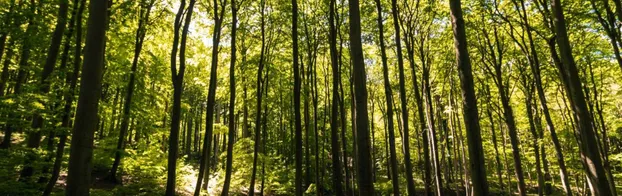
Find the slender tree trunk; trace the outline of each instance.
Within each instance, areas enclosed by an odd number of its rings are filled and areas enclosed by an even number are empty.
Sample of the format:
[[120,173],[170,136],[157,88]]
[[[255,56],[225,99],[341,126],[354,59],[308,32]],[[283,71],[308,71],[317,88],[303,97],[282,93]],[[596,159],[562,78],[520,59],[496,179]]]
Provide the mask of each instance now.
[[227,1],[225,0],[222,5],[218,5],[218,0],[213,0],[214,18],[214,29],[212,41],[213,42],[211,66],[210,69],[210,76],[206,109],[206,119],[205,123],[206,129],[203,145],[203,150],[201,154],[200,167],[194,194],[196,196],[200,195],[204,174],[205,176],[206,187],[209,182],[209,172],[209,162],[211,142],[212,137],[215,102],[215,96],[217,84],[218,51],[221,33],[221,29],[225,6]]
[[412,169],[410,149],[409,116],[407,100],[407,96],[405,88],[405,81],[404,66],[402,50],[400,31],[398,7],[397,0],[392,0],[391,3],[392,12],[395,34],[395,39],[397,55],[398,63],[399,75],[400,95],[400,99],[402,119],[402,142],[404,154],[404,158],[406,173],[407,187],[407,191],[408,195],[415,195],[415,188]]
[[[32,39],[22,39],[22,47],[19,54],[20,59],[18,64],[19,66],[16,82],[13,89],[13,94],[17,95],[21,94],[23,84],[26,82],[26,76],[28,73],[28,68],[29,64],[28,62],[30,57],[31,49],[33,43]],[[34,17],[36,13],[35,9],[37,6],[34,0],[30,0],[30,9],[31,13],[28,17],[28,21],[26,29],[25,36],[31,36],[35,34],[36,28]],[[11,145],[11,141],[12,135],[16,128],[11,124],[4,125],[5,132],[2,144],[0,144],[0,148],[4,149],[8,149]],[[11,112],[8,119],[17,119],[18,117],[15,112]],[[14,105],[10,107],[15,107]]]
[[301,86],[299,65],[298,58],[298,36],[297,23],[298,13],[297,0],[292,0],[292,41],[293,53],[292,55],[293,59],[294,89],[293,87],[294,101],[294,110],[295,132],[295,188],[296,196],[302,196],[304,191],[302,184],[302,129],[300,113],[300,92]]
[[415,65],[416,65],[414,55],[414,34],[409,33],[405,43],[407,48],[409,63],[410,61],[411,74],[413,79],[414,95],[417,106],[417,114],[419,127],[422,131],[422,135],[424,167],[424,194],[428,196],[431,192],[431,171],[430,167],[431,163],[429,155],[429,142],[424,113],[423,98],[422,100],[421,93],[422,93],[419,88],[419,84],[417,80],[417,77]]
[[[341,155],[339,143],[338,123],[346,124],[342,121],[338,122],[339,106],[341,105],[339,95],[339,84],[341,81],[341,77],[339,68],[339,63],[337,51],[337,31],[335,23],[336,7],[336,0],[329,0],[329,25],[330,29],[329,34],[330,56],[333,80],[332,78],[332,94],[331,117],[330,121],[331,133],[331,152],[333,180],[333,189],[336,195],[343,195],[342,174],[341,162],[340,157]],[[346,157],[344,156],[343,160],[345,163]],[[344,147],[344,154],[346,149]]]
[[190,23],[192,16],[195,0],[190,0],[189,6],[188,6],[181,34],[181,42],[179,45],[179,70],[178,72],[176,66],[177,44],[179,37],[179,29],[182,23],[181,19],[185,5],[185,0],[182,0],[182,3],[176,17],[175,24],[175,36],[172,44],[174,44],[171,57],[171,68],[174,91],[173,96],[173,103],[171,123],[171,129],[169,137],[168,162],[167,177],[166,195],[171,196],[175,195],[176,185],[176,172],[179,144],[179,136],[181,116],[181,101],[183,81],[185,70],[185,52],[187,36]]
[[521,74],[522,83],[524,89],[525,97],[526,95],[525,103],[528,121],[529,121],[530,132],[532,133],[533,139],[533,147],[535,159],[537,177],[538,187],[538,195],[540,196],[544,195],[544,177],[541,169],[540,160],[539,138],[539,136],[534,119],[534,111],[537,111],[537,106],[533,106],[533,91],[534,85],[530,79],[525,74]]
[[221,195],[225,196],[229,195],[229,189],[230,185],[232,168],[233,156],[233,147],[235,128],[235,118],[234,114],[235,104],[236,89],[235,72],[236,50],[236,42],[237,20],[237,14],[236,1],[232,0],[231,5],[232,20],[231,27],[231,52],[230,71],[229,75],[230,83],[229,113],[228,138],[226,164],[225,179]]
[[[500,186],[499,190],[504,190],[504,186],[502,174],[502,166],[499,155],[498,148],[498,144],[496,134],[494,121],[492,113],[492,110],[490,105],[487,106],[486,112],[491,125],[490,127],[491,129],[493,144],[495,152],[496,169],[498,180],[498,182]],[[486,100],[488,104],[492,104],[490,97],[490,93],[488,87],[488,86],[485,87],[486,95]]]
[[388,74],[387,57],[385,49],[384,36],[384,31],[382,13],[382,6],[380,0],[375,0],[377,11],[377,19],[379,31],[379,42],[381,54],[382,64],[382,68],[385,94],[387,111],[385,116],[387,123],[388,136],[387,139],[389,144],[390,164],[390,179],[391,179],[393,195],[397,196],[400,194],[399,185],[399,179],[397,169],[397,162],[395,140],[395,135],[393,117],[394,113],[393,108],[393,96],[390,82]]
[[255,182],[257,166],[258,158],[258,153],[260,145],[261,134],[261,130],[259,125],[261,118],[260,112],[261,112],[262,97],[262,93],[260,89],[262,89],[262,78],[264,66],[265,57],[267,48],[266,44],[265,33],[265,0],[261,0],[261,34],[261,50],[259,63],[258,67],[256,88],[257,90],[256,98],[257,98],[256,116],[255,121],[255,132],[253,162],[252,176],[250,181],[249,194],[254,196],[255,190]]
[[[427,65],[427,63],[423,63],[422,64],[423,72],[422,76],[423,80],[423,91],[425,104],[427,124],[428,124],[428,135],[430,146],[431,148],[429,152],[432,156],[432,162],[434,169],[434,177],[436,189],[435,191],[438,196],[442,195],[442,175],[440,167],[439,154],[438,156],[439,151],[437,143],[436,132],[432,100],[431,92],[431,88],[429,80],[430,65]],[[423,62],[423,58],[426,58],[422,56],[422,61]],[[420,49],[421,52],[424,49]]]
[[127,90],[124,102],[121,126],[119,137],[117,144],[117,148],[115,152],[115,159],[110,171],[109,178],[112,182],[118,183],[122,182],[117,178],[117,171],[121,161],[121,155],[125,148],[124,138],[126,133],[128,129],[129,120],[131,113],[131,107],[135,84],[135,80],[137,68],[138,63],[144,40],[146,33],[146,26],[149,22],[149,17],[151,10],[151,8],[156,1],[152,0],[148,3],[144,0],[141,3],[141,7],[138,28],[136,32],[135,42],[134,47],[134,55],[130,75],[130,80],[128,84]]
[[[7,94],[9,94],[9,92],[4,92],[9,90],[7,88],[7,84],[9,77],[9,67],[14,54],[13,48],[15,43],[15,40],[16,39],[13,38],[9,39],[8,44],[9,48],[6,50],[6,54],[4,57],[3,65],[2,68],[2,72],[0,76],[0,97],[2,97]],[[5,141],[4,139],[1,145],[0,143],[0,148],[5,148]],[[10,137],[8,138],[4,137],[7,139],[10,139]]]
[[488,183],[486,177],[485,162],[480,129],[477,103],[474,91],[474,85],[470,58],[468,53],[466,35],[466,30],[464,22],[460,0],[450,0],[450,15],[451,13],[457,64],[463,98],[463,112],[466,128],[470,162],[471,175],[471,179],[473,183],[473,191],[475,195],[488,195]]

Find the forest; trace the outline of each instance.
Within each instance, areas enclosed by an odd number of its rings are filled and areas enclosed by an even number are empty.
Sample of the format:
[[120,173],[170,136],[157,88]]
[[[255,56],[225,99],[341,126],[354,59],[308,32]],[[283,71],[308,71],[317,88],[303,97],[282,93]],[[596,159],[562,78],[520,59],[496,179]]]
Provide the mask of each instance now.
[[0,195],[65,195],[69,196],[146,195],[251,195],[286,196],[462,195],[475,196],[500,195],[574,195],[617,196],[622,190],[622,0],[0,0]]

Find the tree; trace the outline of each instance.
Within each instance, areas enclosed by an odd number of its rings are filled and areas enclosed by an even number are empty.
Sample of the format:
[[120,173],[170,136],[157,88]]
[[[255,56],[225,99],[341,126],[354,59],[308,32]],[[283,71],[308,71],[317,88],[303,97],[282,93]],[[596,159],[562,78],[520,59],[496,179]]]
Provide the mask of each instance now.
[[210,150],[213,127],[213,122],[217,81],[218,51],[221,34],[221,28],[224,15],[224,12],[227,1],[213,0],[214,18],[214,30],[212,40],[213,43],[209,85],[208,90],[206,113],[206,123],[205,121],[206,129],[203,145],[203,152],[202,150],[197,182],[195,188],[194,195],[196,196],[200,195],[203,178],[204,174],[206,185],[209,181],[208,178],[209,164]]
[[255,125],[256,123],[254,134],[255,138],[254,143],[253,162],[249,193],[254,194],[255,190],[255,182],[257,166],[259,146],[261,137],[261,130],[259,125],[261,118],[260,114],[262,102],[262,93],[260,89],[263,89],[262,80],[262,76],[264,67],[266,51],[265,23],[265,0],[262,0],[260,4],[261,14],[261,47],[259,63],[258,67],[256,89],[257,87],[257,92],[256,96],[257,100],[256,114]]
[[149,22],[150,13],[152,8],[156,1],[154,0],[144,0],[140,2],[140,9],[139,22],[138,27],[136,31],[136,35],[134,47],[134,55],[132,63],[129,81],[123,107],[123,111],[121,123],[121,127],[119,137],[117,144],[117,149],[115,153],[115,160],[111,168],[109,176],[109,180],[116,183],[120,182],[116,175],[121,159],[121,155],[125,148],[125,136],[128,130],[129,124],[129,120],[131,113],[132,98],[134,93],[136,72],[140,55],[143,45],[147,30],[146,26]]
[[410,143],[409,136],[410,138],[409,127],[409,116],[407,100],[407,96],[405,88],[405,79],[402,50],[400,31],[400,21],[398,16],[399,14],[398,9],[397,0],[391,0],[392,5],[391,6],[394,26],[396,47],[398,63],[399,74],[400,96],[400,100],[402,119],[402,131],[403,147],[405,163],[406,171],[407,189],[408,195],[415,195],[415,187],[412,173],[412,169],[410,153]]
[[101,88],[103,48],[105,40],[107,11],[108,3],[105,1],[98,1],[92,0],[89,4],[89,14],[86,43],[82,68],[83,71],[82,78],[88,78],[80,81],[80,90],[77,107],[75,123],[72,132],[71,149],[69,161],[67,181],[66,195],[89,195],[90,182],[91,178],[91,164],[93,153],[93,136],[98,125],[92,122],[97,121],[98,104],[101,92]]
[[332,170],[333,174],[333,187],[336,195],[343,195],[342,172],[340,156],[341,152],[340,151],[338,129],[338,123],[339,105],[344,103],[340,103],[339,94],[339,84],[341,80],[337,50],[337,31],[335,23],[336,0],[330,0],[329,5],[329,24],[330,58],[333,78],[332,81],[332,94],[331,117],[330,123],[331,131],[331,157],[333,161],[333,166]]
[[389,146],[390,156],[390,174],[393,187],[393,194],[397,196],[399,193],[399,185],[397,167],[397,162],[395,142],[395,137],[393,119],[393,96],[390,82],[388,74],[387,57],[385,49],[384,36],[384,32],[382,14],[382,6],[380,0],[375,0],[377,10],[379,35],[379,42],[381,54],[382,67],[384,86],[386,102],[387,107],[386,112],[387,116],[386,116]]
[[182,15],[184,14],[185,0],[182,0],[180,8],[176,16],[174,26],[174,30],[173,48],[171,54],[171,69],[174,92],[173,95],[173,101],[171,123],[171,129],[169,138],[168,161],[167,178],[166,195],[169,196],[175,195],[177,158],[179,151],[179,138],[181,115],[181,99],[183,91],[183,80],[186,66],[185,57],[187,36],[194,7],[196,0],[190,0],[183,23],[183,28],[181,32],[181,40],[179,44],[179,71],[177,68],[176,63],[179,38],[179,30],[182,24]]
[[226,167],[225,180],[223,189],[221,195],[225,196],[229,195],[229,190],[231,178],[232,165],[233,157],[233,148],[235,128],[235,116],[234,111],[235,107],[236,83],[235,79],[236,49],[236,42],[237,20],[237,12],[236,1],[232,0],[231,5],[232,22],[231,25],[231,51],[230,76],[230,88],[229,111],[229,124],[227,148]]
[[295,132],[295,147],[296,151],[295,156],[295,188],[297,196],[302,196],[303,193],[302,180],[302,129],[300,109],[300,94],[301,86],[299,65],[298,58],[298,36],[297,23],[298,13],[297,0],[292,0],[292,51],[293,63],[294,85],[293,91],[294,97],[294,110]]
[[562,78],[563,83],[567,90],[567,95],[572,107],[576,119],[578,119],[578,130],[581,136],[580,143],[580,149],[585,166],[586,174],[591,185],[591,195],[612,195],[612,191],[610,190],[609,183],[604,170],[601,158],[602,158],[592,125],[592,118],[587,107],[584,94],[581,87],[581,82],[578,75],[577,67],[575,63],[566,28],[566,23],[560,0],[551,0],[552,18],[556,35],[555,36],[560,54],[561,63],[557,68]]
[[352,71],[354,97],[356,110],[355,116],[356,132],[356,153],[357,157],[356,161],[357,165],[357,180],[359,192],[359,195],[374,195],[373,178],[370,171],[372,170],[370,147],[370,136],[368,124],[367,96],[366,75],[364,59],[361,41],[361,25],[359,4],[359,0],[351,0],[349,3],[349,12],[350,30],[349,34],[350,44],[350,54],[353,66]]
[[450,12],[452,20],[453,33],[456,58],[456,62],[461,83],[460,85],[462,93],[463,103],[463,116],[465,120],[471,173],[471,179],[473,183],[473,189],[474,195],[488,195],[488,183],[486,177],[486,171],[479,122],[479,118],[476,99],[474,91],[473,77],[469,53],[467,49],[466,29],[464,24],[464,20],[462,15],[461,0],[450,0]]

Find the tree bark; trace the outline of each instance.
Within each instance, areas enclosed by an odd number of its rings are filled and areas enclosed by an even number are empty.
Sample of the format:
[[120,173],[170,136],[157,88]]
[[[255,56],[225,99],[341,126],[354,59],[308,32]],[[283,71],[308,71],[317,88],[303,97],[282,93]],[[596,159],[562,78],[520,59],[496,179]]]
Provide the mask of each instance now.
[[[339,67],[339,63],[337,51],[337,31],[335,23],[336,7],[336,0],[330,0],[329,7],[329,25],[330,29],[329,34],[330,56],[333,80],[332,78],[332,93],[331,116],[330,122],[331,132],[331,151],[333,179],[333,188],[336,195],[343,195],[342,174],[340,155],[341,155],[339,143],[338,117],[339,113],[339,105],[344,103],[340,103],[339,92],[339,84],[341,81],[341,77]],[[345,161],[345,156],[343,160]]]
[[113,182],[118,183],[122,182],[117,178],[117,171],[121,161],[121,157],[123,152],[125,148],[125,143],[124,139],[129,126],[129,120],[131,113],[132,98],[133,96],[135,85],[135,80],[137,69],[138,63],[144,40],[147,31],[146,26],[149,22],[149,17],[151,9],[155,2],[156,1],[152,0],[148,3],[144,0],[140,4],[140,13],[138,27],[136,34],[134,48],[134,55],[131,68],[130,77],[124,102],[123,109],[121,128],[117,145],[115,153],[115,159],[110,171],[108,179]]
[[561,75],[565,76],[566,80],[562,80],[568,91],[567,96],[571,103],[573,110],[578,121],[578,129],[581,136],[580,149],[585,166],[587,178],[592,187],[591,191],[592,195],[612,195],[603,165],[597,143],[595,135],[596,134],[591,125],[592,121],[585,99],[585,96],[582,91],[580,78],[578,74],[577,67],[575,63],[568,37],[562,6],[560,0],[551,0],[552,18],[561,59],[561,64],[558,68]]
[[265,29],[265,0],[261,0],[261,34],[261,49],[257,75],[257,81],[256,86],[257,92],[256,96],[257,100],[255,125],[255,139],[253,159],[253,166],[252,173],[249,190],[249,194],[254,195],[255,189],[255,182],[257,166],[258,158],[258,153],[260,145],[259,143],[261,138],[261,130],[259,125],[261,121],[261,115],[260,115],[262,100],[262,93],[260,89],[262,89],[262,78],[264,66],[265,57],[267,48],[266,44]]
[[81,78],[89,78],[80,81],[80,94],[77,107],[75,122],[72,132],[71,149],[68,168],[67,185],[65,192],[66,195],[89,195],[89,191],[91,176],[91,166],[93,147],[93,135],[98,126],[93,122],[97,122],[98,104],[101,92],[101,83],[103,67],[103,51],[104,47],[107,18],[107,12],[108,2],[101,0],[91,0],[89,6],[89,14],[84,61],[82,67],[83,73]]
[[357,162],[357,177],[359,195],[374,195],[373,178],[370,171],[372,170],[371,166],[370,143],[370,136],[368,124],[367,97],[366,74],[361,39],[361,26],[359,0],[349,0],[350,42],[350,51],[353,65],[352,74],[354,90],[354,97],[356,109],[356,140],[357,144],[356,148]]
[[387,61],[387,57],[385,49],[384,36],[384,31],[382,13],[382,6],[380,0],[375,0],[377,11],[377,18],[379,33],[379,42],[381,55],[383,78],[385,95],[386,111],[386,116],[383,118],[386,118],[387,124],[388,135],[387,139],[389,144],[390,165],[389,169],[391,175],[390,176],[392,187],[393,195],[397,196],[400,194],[399,185],[399,179],[397,169],[397,159],[395,141],[395,135],[393,117],[394,113],[393,108],[393,96],[390,82],[388,72]]
[[480,129],[477,103],[474,91],[474,86],[471,63],[467,47],[466,30],[464,22],[460,0],[450,0],[450,12],[452,20],[453,34],[456,53],[456,60],[460,80],[463,99],[463,114],[465,121],[469,153],[471,174],[471,179],[473,183],[473,191],[474,195],[488,195],[488,183],[486,177],[486,171]]
[[294,88],[293,86],[294,102],[294,110],[295,132],[295,188],[296,196],[302,196],[304,191],[302,185],[302,129],[301,119],[300,112],[300,92],[301,86],[299,65],[298,58],[298,34],[297,23],[298,13],[297,0],[292,0],[292,45],[293,55],[292,53],[293,60]]
[[237,18],[236,0],[232,0],[231,5],[232,16],[231,31],[231,55],[229,79],[230,80],[229,115],[228,135],[227,150],[226,162],[225,179],[221,195],[225,196],[229,195],[229,189],[230,185],[232,168],[233,156],[233,147],[235,128],[235,118],[234,111],[235,107],[236,85],[235,77],[236,45]]
[[183,88],[183,80],[185,72],[185,53],[187,36],[190,23],[192,16],[194,5],[197,0],[190,0],[187,12],[184,21],[183,28],[181,34],[181,41],[179,45],[179,70],[178,72],[176,66],[177,44],[179,37],[179,28],[182,26],[181,19],[185,5],[185,0],[183,0],[175,20],[175,32],[173,43],[174,44],[171,57],[171,69],[173,85],[174,88],[172,113],[171,122],[171,129],[169,138],[168,161],[167,178],[166,195],[171,196],[175,195],[176,185],[176,170],[179,147],[179,136],[181,116],[181,99]]

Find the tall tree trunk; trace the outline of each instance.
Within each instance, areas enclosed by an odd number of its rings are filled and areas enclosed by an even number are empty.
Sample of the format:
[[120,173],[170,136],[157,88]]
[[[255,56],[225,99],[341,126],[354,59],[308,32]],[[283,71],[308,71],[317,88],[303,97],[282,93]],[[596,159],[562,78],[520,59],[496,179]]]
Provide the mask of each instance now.
[[393,117],[394,113],[393,108],[393,96],[390,82],[388,72],[387,61],[387,57],[385,49],[384,36],[384,31],[382,13],[382,6],[380,0],[375,0],[377,11],[377,18],[379,33],[379,42],[381,54],[382,67],[384,87],[387,111],[385,116],[387,123],[388,136],[387,139],[389,144],[390,164],[390,179],[391,179],[393,195],[397,196],[400,194],[399,185],[399,179],[397,169],[397,159],[395,141],[395,135]]
[[[10,38],[8,42],[9,47],[6,51],[6,56],[5,54],[2,68],[2,72],[0,76],[0,97],[2,97],[7,94],[9,93],[4,91],[8,91],[7,87],[7,83],[9,78],[9,67],[14,54],[14,49],[15,40],[14,38]],[[4,139],[1,145],[0,143],[0,148],[5,148],[5,141]],[[9,138],[11,137],[7,138],[5,139],[11,139]]]
[[492,104],[490,97],[490,93],[489,88],[486,84],[484,91],[485,89],[486,95],[486,100],[488,104],[488,106],[486,109],[486,113],[490,122],[491,126],[490,125],[493,145],[495,152],[496,169],[498,180],[498,182],[500,186],[499,190],[504,190],[504,186],[502,174],[502,165],[500,160],[498,148],[498,144],[496,134],[494,121],[492,113],[492,106],[489,104]]
[[226,4],[227,0],[224,0],[222,5],[220,5],[218,0],[213,0],[214,22],[214,28],[212,40],[213,43],[209,85],[206,109],[206,117],[205,126],[206,130],[203,145],[203,150],[201,154],[199,172],[195,188],[194,195],[196,196],[200,195],[204,174],[205,176],[206,187],[209,182],[209,173],[205,173],[209,171],[209,162],[211,142],[212,137],[215,102],[215,96],[217,84],[218,51],[221,34],[221,28]]
[[533,137],[533,147],[535,159],[537,177],[538,189],[538,195],[540,196],[544,195],[544,177],[541,169],[540,158],[539,140],[539,136],[534,119],[534,111],[537,111],[537,106],[533,106],[533,91],[534,85],[532,81],[523,73],[521,73],[521,77],[522,81],[521,81],[524,91],[526,97],[525,102],[527,116],[529,123],[530,131]]
[[256,87],[257,91],[256,95],[257,101],[255,123],[255,140],[253,158],[253,166],[249,190],[249,195],[254,195],[255,189],[255,182],[257,166],[258,158],[258,153],[260,145],[260,140],[261,130],[259,124],[260,124],[261,116],[260,114],[262,101],[262,93],[260,89],[262,89],[262,78],[264,66],[265,57],[267,48],[266,42],[265,31],[265,0],[261,0],[260,6],[261,12],[261,48],[260,57],[257,74],[257,80]]
[[[423,72],[422,76],[423,82],[423,96],[425,104],[427,124],[428,130],[427,132],[430,145],[431,148],[429,152],[432,156],[432,164],[434,168],[434,177],[436,189],[435,191],[438,196],[442,195],[442,175],[440,167],[439,155],[439,151],[437,143],[435,123],[434,116],[434,112],[431,93],[431,86],[429,81],[430,67],[427,61],[424,61],[425,57],[421,54]],[[423,46],[421,46],[419,50],[423,55]]]
[[179,145],[179,136],[181,116],[181,98],[183,89],[183,80],[185,72],[185,53],[187,36],[190,23],[192,16],[194,5],[197,0],[190,0],[189,6],[188,6],[181,34],[181,41],[179,45],[179,70],[178,72],[176,66],[177,44],[179,37],[179,29],[182,23],[181,19],[185,5],[185,0],[183,0],[175,20],[175,32],[173,43],[174,44],[171,57],[171,68],[174,91],[173,96],[173,103],[171,123],[171,129],[169,137],[168,162],[167,177],[166,195],[171,196],[175,195],[176,183],[176,170]]
[[374,195],[373,179],[370,170],[371,172],[370,137],[368,122],[367,99],[366,74],[361,39],[361,26],[359,0],[350,0],[349,3],[350,38],[350,51],[353,65],[352,74],[354,90],[354,97],[356,109],[356,139],[357,145],[356,149],[357,161],[357,176],[359,195]]
[[103,53],[105,38],[105,29],[107,21],[107,10],[102,8],[108,7],[108,1],[98,1],[92,0],[89,4],[89,14],[84,61],[82,67],[83,73],[81,78],[88,78],[88,80],[81,80],[80,85],[80,94],[78,100],[75,122],[72,132],[71,149],[69,161],[67,181],[67,186],[65,190],[65,195],[89,195],[89,191],[91,176],[91,166],[93,147],[93,135],[98,126],[93,122],[97,121],[98,115],[98,104],[101,93],[101,83],[103,67]]
[[407,100],[407,96],[405,88],[405,81],[404,66],[402,50],[399,19],[397,0],[392,0],[391,3],[392,3],[391,7],[393,19],[395,34],[395,39],[399,73],[400,97],[401,110],[402,118],[402,142],[404,154],[404,158],[406,173],[407,187],[407,191],[408,195],[415,195],[415,188],[412,169],[410,149],[409,116]]
[[[522,24],[526,30],[529,43],[529,50],[532,58],[528,58],[529,60],[530,68],[532,73],[540,105],[542,109],[548,129],[551,135],[551,139],[554,145],[556,153],[557,161],[559,165],[560,169],[560,176],[564,192],[569,196],[573,195],[571,189],[565,162],[560,142],[557,136],[556,130],[551,117],[548,107],[548,105],[543,87],[542,82],[540,71],[540,63],[532,33],[531,27],[527,18],[527,14],[526,10],[524,6],[524,1],[520,0],[520,9],[518,5],[515,6],[521,13]],[[545,157],[544,151],[542,153]],[[545,161],[543,157],[543,162]]]
[[302,196],[304,191],[302,185],[302,129],[300,111],[300,92],[301,86],[299,65],[298,58],[298,34],[297,23],[298,13],[297,0],[292,0],[292,45],[293,55],[292,53],[293,60],[294,88],[293,86],[294,102],[294,110],[295,132],[295,188],[296,196]]
[[463,99],[463,114],[465,121],[469,153],[471,174],[471,179],[473,183],[473,191],[474,195],[488,195],[488,183],[486,177],[485,162],[480,129],[477,103],[474,91],[474,86],[471,63],[467,47],[466,32],[460,0],[450,0],[450,12],[452,20],[453,31],[456,54],[456,59]]
[[567,80],[562,80],[568,91],[567,96],[571,103],[573,110],[578,121],[578,128],[581,138],[580,147],[583,161],[585,162],[585,167],[589,182],[592,188],[591,195],[612,195],[603,165],[601,153],[599,152],[595,132],[591,127],[592,121],[585,99],[585,96],[581,89],[581,82],[574,59],[568,37],[562,6],[560,0],[551,0],[552,18],[554,24],[558,46],[562,63],[558,68],[561,75],[565,75]]
[[[332,94],[331,117],[330,121],[331,133],[331,157],[333,164],[332,163],[333,183],[333,189],[336,195],[343,195],[342,174],[340,155],[341,155],[339,143],[338,126],[339,105],[344,103],[340,103],[339,92],[339,84],[341,81],[341,77],[339,67],[339,63],[337,51],[337,31],[335,23],[336,7],[336,0],[330,0],[329,7],[329,25],[330,29],[329,34],[330,56],[333,80],[332,78]],[[346,122],[340,122],[344,124]],[[344,161],[346,160],[344,156]]]
[[[64,0],[59,2],[59,7],[56,24],[47,53],[46,60],[40,77],[38,92],[45,95],[50,92],[50,82],[48,79],[54,70],[59,53],[63,35],[66,28],[68,9],[68,1]],[[35,149],[40,147],[41,133],[40,129],[43,127],[43,117],[37,112],[33,117],[31,127],[34,131],[29,132],[27,142],[27,147]],[[22,177],[29,178],[33,173],[33,167],[26,166],[21,173],[20,180]],[[34,161],[32,159],[26,158],[26,162]]]
[[235,128],[235,118],[234,111],[235,107],[236,85],[235,77],[236,45],[237,18],[236,0],[232,0],[231,5],[232,22],[231,25],[231,55],[229,79],[230,80],[229,115],[228,136],[227,149],[226,164],[225,179],[221,195],[225,196],[229,195],[229,189],[230,185],[232,168],[233,156],[233,147]]
[[[73,69],[70,74],[67,75],[65,83],[69,85],[69,90],[64,94],[65,98],[65,103],[63,109],[61,124],[61,127],[67,128],[71,128],[72,107],[80,69],[80,65],[82,48],[82,18],[84,10],[86,6],[86,0],[80,0],[75,21],[76,31],[73,65]],[[59,135],[60,139],[57,145],[56,154],[51,176],[44,190],[43,196],[47,196],[50,195],[56,183],[60,173],[68,133],[62,131]],[[73,2],[77,4],[77,1]]]
[[128,85],[123,107],[123,112],[122,117],[121,128],[117,145],[115,153],[115,159],[110,171],[108,179],[116,183],[122,182],[117,178],[117,171],[121,161],[121,156],[125,148],[124,138],[128,129],[130,115],[133,95],[135,86],[135,77],[137,71],[137,67],[145,36],[147,28],[146,26],[149,22],[149,17],[151,9],[155,2],[155,0],[151,0],[150,2],[143,0],[140,4],[140,13],[138,27],[136,34],[134,48],[134,55],[130,75],[130,79]]
[[419,84],[417,80],[417,75],[415,65],[416,65],[414,55],[414,34],[408,31],[405,44],[407,49],[408,57],[410,64],[411,72],[413,83],[414,91],[414,95],[417,106],[417,114],[419,127],[422,132],[423,130],[422,137],[423,149],[424,171],[424,180],[423,178],[424,186],[424,194],[428,196],[431,191],[431,171],[430,167],[431,163],[429,155],[429,141],[427,132],[425,119],[424,112],[423,100],[421,96],[421,91],[419,88]]
[[518,185],[519,195],[523,196],[526,195],[526,186],[522,166],[518,136],[515,119],[511,105],[509,84],[504,84],[503,71],[503,58],[504,52],[503,48],[504,46],[498,35],[497,27],[493,27],[493,38],[489,38],[487,29],[482,28],[485,44],[488,49],[486,56],[481,59],[487,59],[486,64],[484,61],[485,66],[493,66],[492,70],[488,67],[485,68],[493,75],[494,82],[497,87],[501,101],[503,118],[508,129],[508,134],[510,138],[514,163],[515,175]]

